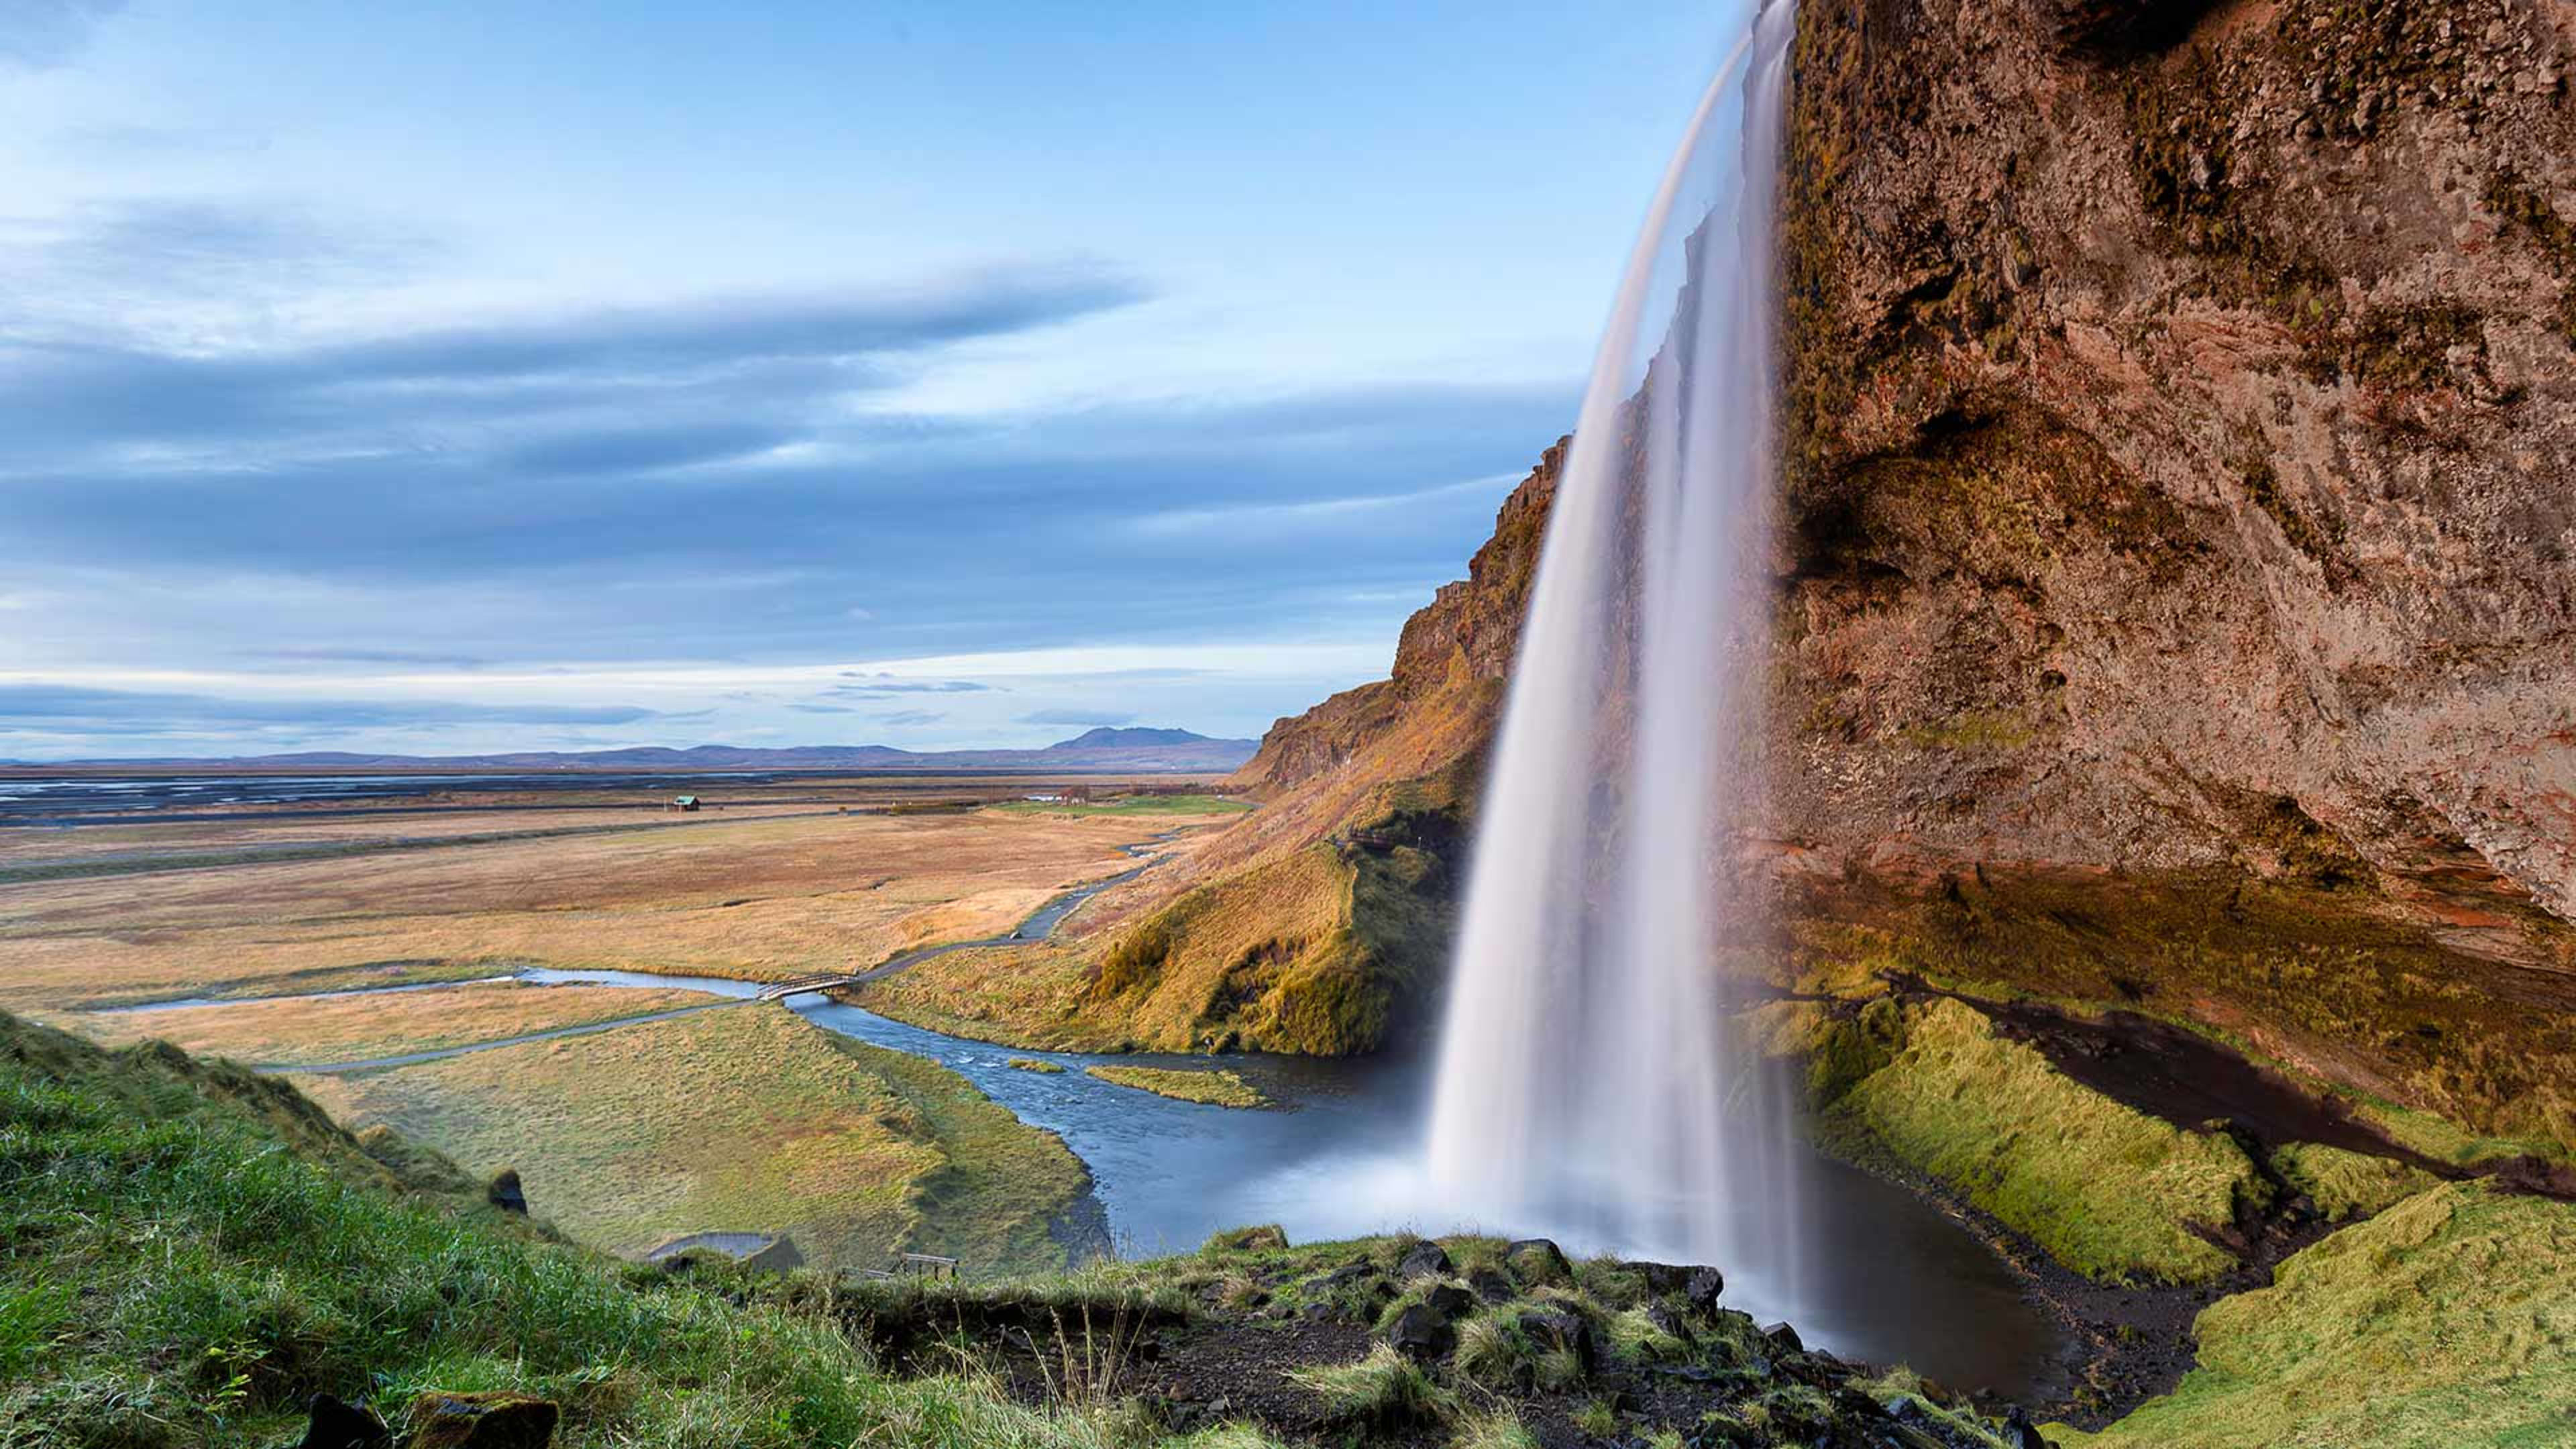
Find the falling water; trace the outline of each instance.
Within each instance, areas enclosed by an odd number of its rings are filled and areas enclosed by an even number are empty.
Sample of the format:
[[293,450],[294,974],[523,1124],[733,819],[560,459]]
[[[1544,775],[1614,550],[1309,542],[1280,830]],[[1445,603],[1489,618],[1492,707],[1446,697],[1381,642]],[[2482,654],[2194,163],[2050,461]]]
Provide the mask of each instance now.
[[1722,860],[1760,780],[1755,748],[1768,598],[1763,567],[1774,473],[1774,214],[1793,10],[1790,0],[1766,0],[1701,104],[1655,198],[1608,323],[1554,506],[1480,821],[1433,1108],[1430,1166],[1436,1189],[1457,1217],[1634,1252],[1712,1262],[1784,1309],[1798,1300],[1796,1171],[1782,1086],[1758,1055],[1732,1046],[1723,1014],[1721,948],[1744,939],[1746,914],[1731,903]]

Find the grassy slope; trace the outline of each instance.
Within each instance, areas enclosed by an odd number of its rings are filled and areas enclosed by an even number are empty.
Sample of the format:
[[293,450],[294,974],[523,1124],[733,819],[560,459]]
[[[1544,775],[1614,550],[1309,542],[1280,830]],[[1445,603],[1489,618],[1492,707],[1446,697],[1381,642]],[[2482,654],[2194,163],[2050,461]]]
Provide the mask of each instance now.
[[354,1061],[507,1038],[562,1027],[610,1021],[718,1001],[705,993],[672,989],[600,989],[500,984],[462,986],[449,990],[319,998],[88,1017],[78,1024],[82,1033],[113,1047],[147,1039],[164,1039],[190,1052],[256,1063],[323,1064]]
[[1065,1050],[1197,1050],[1239,1048],[1341,1056],[1378,1046],[1438,965],[1444,933],[1440,862],[1424,851],[1402,846],[1383,851],[1344,850],[1314,842],[1220,874],[1137,920],[1057,944],[950,953],[861,988],[854,999],[873,1011],[949,1033],[1025,1047]]
[[2501,1196],[2478,1184],[2448,1184],[2422,1193],[2370,1221],[2344,1230],[2283,1263],[2271,1287],[2220,1301],[2198,1318],[2199,1364],[2178,1389],[2096,1436],[2052,1431],[2073,1449],[2263,1449],[2290,1444],[2309,1449],[2533,1449],[2576,1442],[2576,1207],[2535,1198]]
[[399,1405],[412,1391],[510,1389],[543,1394],[564,1406],[563,1449],[721,1444],[758,1449],[878,1442],[980,1449],[1109,1449],[1099,1417],[1034,1411],[1009,1404],[987,1380],[889,1380],[847,1342],[811,1288],[693,1281],[618,1267],[446,1193],[443,1175],[397,1176],[283,1087],[154,1047],[113,1055],[0,1014],[0,1447],[229,1448],[292,1440],[306,1396],[324,1391]]
[[2211,1278],[2235,1266],[2233,1257],[2189,1231],[2187,1223],[2227,1224],[2240,1197],[2258,1201],[2267,1188],[2255,1166],[2227,1136],[2186,1132],[2130,1109],[2058,1074],[2036,1050],[1995,1037],[1982,1015],[1955,1001],[1939,1001],[1914,1009],[1881,1002],[1849,1020],[1833,1021],[1810,1003],[1784,1003],[1764,1015],[1775,1050],[1797,1050],[1809,1056],[1811,1092],[1825,1109],[1826,1130],[1858,1153],[1882,1151],[1945,1182],[2076,1270],[2101,1278],[2146,1277],[2185,1282]]
[[480,1173],[518,1168],[535,1209],[586,1242],[630,1254],[693,1231],[786,1231],[816,1264],[876,1268],[896,1249],[943,1250],[981,1269],[1062,1261],[1045,1229],[1087,1186],[1081,1166],[1053,1135],[1028,1127],[936,1064],[842,1040],[778,1009],[747,1007],[628,1027],[599,1035],[510,1047],[382,1073],[302,1080],[309,1091],[346,1122],[387,1125],[448,1152]]

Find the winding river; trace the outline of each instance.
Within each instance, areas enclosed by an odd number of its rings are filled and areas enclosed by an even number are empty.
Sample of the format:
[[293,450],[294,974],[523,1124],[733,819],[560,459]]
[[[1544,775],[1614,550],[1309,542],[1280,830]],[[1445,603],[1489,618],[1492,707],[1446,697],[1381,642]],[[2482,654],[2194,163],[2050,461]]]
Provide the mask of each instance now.
[[[1205,1057],[1040,1052],[957,1038],[890,1019],[814,992],[785,997],[784,1005],[822,1029],[942,1063],[1029,1123],[1055,1132],[1089,1168],[1117,1250],[1128,1257],[1188,1251],[1221,1227],[1277,1221],[1297,1240],[1337,1238],[1408,1227],[1453,1232],[1460,1224],[1423,1221],[1412,1212],[1429,1081],[1426,1061],[1400,1056],[1340,1060],[1249,1054],[1224,1060],[1279,1105],[1275,1110],[1237,1110],[1180,1101],[1114,1085],[1086,1074],[1085,1066],[1113,1063],[1205,1068]],[[1839,1290],[1800,1306],[1797,1326],[1809,1341],[1869,1361],[1903,1361],[1941,1381],[2022,1397],[2045,1396],[2064,1386],[2066,1342],[2049,1311],[2027,1299],[2022,1284],[1984,1244],[1934,1206],[1897,1187],[1828,1159],[1815,1163],[1823,1189],[1808,1206]],[[705,1005],[400,1056],[324,1065],[270,1065],[270,1073],[345,1073],[388,1069],[533,1041],[568,1038],[711,1009],[757,1010],[764,982],[630,971],[527,968],[515,980],[558,986],[686,988],[720,998]],[[1152,866],[1146,865],[1056,896],[1005,936],[916,949],[864,974],[885,975],[947,951],[1041,940],[1087,898]],[[124,1010],[183,1010],[248,1004],[242,1000],[186,999]],[[1738,1286],[1729,1299],[1760,1318],[1779,1314]],[[1013,1058],[1047,1061],[1066,1070],[1038,1073],[1009,1065]],[[463,982],[368,990],[436,990]],[[1160,839],[1127,847],[1142,858]],[[1473,1226],[1508,1234],[1509,1222]]]

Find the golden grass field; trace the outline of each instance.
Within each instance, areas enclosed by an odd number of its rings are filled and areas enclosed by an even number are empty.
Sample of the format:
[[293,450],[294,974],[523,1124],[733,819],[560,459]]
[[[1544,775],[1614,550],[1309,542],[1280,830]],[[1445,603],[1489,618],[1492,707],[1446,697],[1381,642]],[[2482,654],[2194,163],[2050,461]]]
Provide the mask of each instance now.
[[[914,946],[1002,935],[1060,891],[1137,866],[1121,846],[1226,819],[1197,801],[1066,811],[936,808],[961,786],[904,782],[883,814],[862,791],[850,813],[782,787],[707,814],[668,817],[630,801],[492,796],[492,807],[439,814],[282,819],[245,809],[216,820],[92,830],[0,830],[0,1004],[117,1046],[153,1037],[257,1064],[328,1065],[489,1042],[712,1001],[682,989],[470,983],[436,990],[315,998],[322,990],[485,977],[526,966],[605,968],[770,981],[868,966]],[[693,1232],[786,1232],[816,1264],[875,1268],[898,1248],[953,1254],[978,1271],[1059,1265],[1066,1255],[1049,1230],[1087,1191],[1087,1174],[1053,1135],[1027,1126],[937,1063],[846,1041],[774,1005],[744,1004],[551,1041],[497,1046],[426,1064],[295,1079],[353,1129],[385,1122],[485,1174],[516,1167],[538,1212],[581,1240],[629,1254]],[[85,1007],[204,996],[300,999],[102,1015]],[[1015,798],[1025,784],[985,781],[987,803]],[[331,852],[316,859],[260,859],[277,847]]]
[[1066,818],[981,811],[971,813],[743,818],[618,833],[0,886],[0,1005],[38,1016],[72,1006],[212,993],[230,985],[373,967],[455,976],[460,965],[603,967],[768,980],[868,966],[915,944],[1000,934],[1063,888],[1134,866],[1118,848],[1159,828],[1154,817]]
[[898,1249],[957,1255],[974,1271],[1061,1265],[1066,1257],[1047,1229],[1088,1187],[1084,1169],[1052,1134],[1032,1129],[938,1064],[840,1039],[776,1005],[752,1004],[573,1038],[511,1046],[388,1071],[292,1079],[343,1123],[359,1130],[380,1122],[441,1150],[480,1175],[518,1169],[533,1211],[584,1242],[632,1255],[692,1232],[786,1232],[810,1262],[829,1267],[878,1268]]
[[71,1023],[102,1044],[120,1046],[157,1037],[197,1055],[225,1057],[253,1065],[328,1065],[482,1042],[714,1003],[724,998],[688,990],[525,985],[501,981],[436,990],[256,1002],[218,1008],[191,1008],[78,1017]]

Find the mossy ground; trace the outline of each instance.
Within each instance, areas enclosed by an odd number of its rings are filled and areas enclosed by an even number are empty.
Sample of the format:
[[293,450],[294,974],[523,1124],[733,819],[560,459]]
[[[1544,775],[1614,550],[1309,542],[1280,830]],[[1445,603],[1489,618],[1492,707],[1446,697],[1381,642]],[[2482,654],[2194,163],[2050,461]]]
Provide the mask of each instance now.
[[[2196,876],[2101,878],[2046,872],[1977,871],[1927,896],[1857,885],[1798,927],[1798,970],[1809,988],[1840,991],[1885,973],[1917,974],[1943,987],[2001,1000],[2031,998],[2084,1014],[2128,1010],[2216,1037],[2299,1080],[2347,1097],[2365,1115],[2434,1158],[2465,1161],[2532,1151],[2563,1159],[2576,1152],[2576,1014],[2537,999],[2490,964],[2442,947],[2418,928],[2388,919],[2373,891],[2353,880],[2354,862],[2324,853],[2313,832],[2281,826],[2272,845],[2285,874],[2271,882]],[[2535,919],[2526,928],[2553,937],[2566,929]]]
[[2262,1449],[2293,1444],[2308,1449],[2530,1449],[2576,1442],[2576,1207],[2465,1183],[2435,1187],[2299,1253],[2279,1266],[2274,1286],[2228,1298],[2205,1310],[2197,1324],[2201,1363],[2176,1390],[2096,1435],[2051,1431],[2073,1449]]
[[1234,1072],[1217,1069],[1175,1069],[1120,1065],[1096,1065],[1086,1068],[1088,1074],[1110,1083],[1178,1100],[1238,1109],[1264,1108],[1274,1105],[1265,1094]]
[[785,1232],[816,1265],[877,1269],[898,1249],[957,1255],[981,1272],[1062,1262],[1047,1226],[1088,1187],[1085,1171],[1054,1135],[1027,1126],[935,1062],[842,1039],[775,1007],[742,1006],[576,1038],[514,1046],[379,1073],[297,1079],[345,1122],[384,1125],[442,1149],[480,1174],[517,1168],[535,1209],[587,1244],[633,1254],[692,1231]]
[[2273,1150],[2270,1159],[2286,1185],[2306,1195],[2329,1222],[2373,1215],[2437,1184],[2434,1176],[2406,1163],[2314,1143],[2293,1143]]
[[1857,1018],[1837,1021],[1806,1002],[1771,1009],[1768,1023],[1775,1045],[1804,1046],[1826,1136],[1859,1156],[1881,1151],[1950,1185],[1981,1209],[2037,1242],[2066,1267],[2097,1278],[2195,1282],[2216,1278],[2237,1266],[2233,1256],[2192,1231],[2194,1222],[2217,1229],[2235,1221],[2240,1204],[2263,1201],[2271,1189],[2256,1165],[2225,1135],[2187,1132],[2144,1115],[2061,1076],[2036,1049],[2001,1039],[1982,1015],[1962,1003],[1940,1000],[1917,1006],[1880,1002]]

